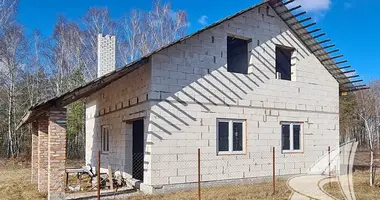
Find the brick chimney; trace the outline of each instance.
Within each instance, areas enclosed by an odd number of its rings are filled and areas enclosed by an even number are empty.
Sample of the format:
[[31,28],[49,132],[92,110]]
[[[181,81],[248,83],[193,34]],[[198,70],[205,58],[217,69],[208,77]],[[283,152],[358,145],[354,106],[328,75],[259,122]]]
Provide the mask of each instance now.
[[98,55],[97,53],[98,59],[98,70],[97,77],[100,77],[115,70],[116,62],[115,54],[116,46],[116,40],[115,36],[111,36],[109,35],[103,36],[103,34],[99,34],[98,37]]

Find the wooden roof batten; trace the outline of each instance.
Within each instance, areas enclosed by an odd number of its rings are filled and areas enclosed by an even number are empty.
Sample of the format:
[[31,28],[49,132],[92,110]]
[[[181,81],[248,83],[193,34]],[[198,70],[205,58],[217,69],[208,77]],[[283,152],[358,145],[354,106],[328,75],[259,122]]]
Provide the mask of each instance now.
[[333,61],[336,59],[341,58],[344,56],[342,55],[329,56],[339,51],[339,49],[335,49],[327,51],[330,48],[335,47],[335,44],[327,44],[326,46],[322,46],[322,44],[331,42],[331,39],[323,39],[320,41],[316,40],[326,35],[325,33],[317,33],[321,31],[320,27],[312,30],[307,29],[317,24],[315,22],[307,25],[302,25],[302,23],[311,20],[311,16],[301,20],[299,20],[296,18],[307,13],[304,11],[297,14],[293,14],[292,12],[301,8],[301,6],[299,5],[292,8],[286,8],[288,4],[295,2],[294,0],[284,2],[281,0],[269,0],[268,3],[276,13],[288,26],[293,33],[301,40],[308,50],[314,54],[317,58],[325,67],[329,72],[339,83],[340,91],[347,92],[351,92],[355,91],[368,88],[362,85],[355,86],[354,84],[363,81],[359,80],[352,81],[349,79],[359,77],[359,75],[347,76],[346,75],[354,72],[354,70],[346,71],[341,71],[352,66],[339,67],[339,64],[346,63],[348,60],[338,61]]

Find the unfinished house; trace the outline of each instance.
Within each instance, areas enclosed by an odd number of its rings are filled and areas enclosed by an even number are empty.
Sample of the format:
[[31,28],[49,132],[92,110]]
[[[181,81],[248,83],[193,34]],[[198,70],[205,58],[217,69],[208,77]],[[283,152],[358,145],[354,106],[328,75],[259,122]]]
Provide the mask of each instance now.
[[128,65],[115,70],[115,37],[99,36],[98,78],[81,87],[43,103],[33,106],[25,117],[23,123],[34,123],[32,165],[33,182],[37,182],[39,191],[48,191],[50,195],[64,191],[62,182],[65,166],[65,106],[79,99],[86,99],[86,162],[96,166],[97,152],[101,151],[101,170],[107,170],[108,165],[123,172],[123,177],[141,180],[140,189],[148,193],[164,191],[174,188],[192,186],[197,180],[197,149],[201,148],[201,182],[230,182],[236,180],[267,177],[271,175],[272,150],[274,146],[279,166],[275,169],[278,176],[304,173],[326,150],[328,146],[335,147],[339,145],[339,95],[365,88],[351,79],[359,76],[343,70],[347,68],[334,47],[319,29],[313,29],[314,23],[309,22],[310,18],[304,17],[305,12],[296,12],[297,7],[288,9],[286,5],[290,2],[266,1],[224,19],[155,51]]

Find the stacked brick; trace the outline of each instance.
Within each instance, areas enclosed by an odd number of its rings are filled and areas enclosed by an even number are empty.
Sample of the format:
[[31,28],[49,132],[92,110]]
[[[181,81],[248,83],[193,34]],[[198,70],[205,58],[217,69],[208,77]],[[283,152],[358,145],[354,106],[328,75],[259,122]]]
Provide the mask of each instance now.
[[38,121],[38,191],[41,192],[48,192],[48,120],[46,119],[41,119],[39,120]]
[[66,110],[51,110],[49,116],[49,125],[48,148],[48,172],[49,170],[48,179],[48,188],[49,194],[63,192],[64,190],[65,165],[66,163]]
[[32,147],[31,168],[31,183],[36,184],[38,183],[38,124],[37,122],[33,122],[32,125]]

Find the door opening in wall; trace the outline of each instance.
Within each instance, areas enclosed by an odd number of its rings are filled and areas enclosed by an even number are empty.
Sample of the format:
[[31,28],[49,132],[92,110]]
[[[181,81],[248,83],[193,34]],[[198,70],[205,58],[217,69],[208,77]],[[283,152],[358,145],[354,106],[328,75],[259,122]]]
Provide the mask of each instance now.
[[144,123],[142,119],[133,122],[133,134],[132,132],[133,147],[132,174],[133,178],[143,181],[144,169]]

